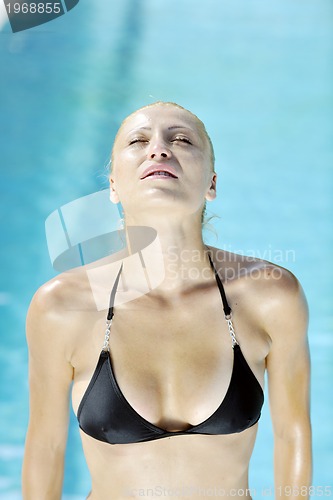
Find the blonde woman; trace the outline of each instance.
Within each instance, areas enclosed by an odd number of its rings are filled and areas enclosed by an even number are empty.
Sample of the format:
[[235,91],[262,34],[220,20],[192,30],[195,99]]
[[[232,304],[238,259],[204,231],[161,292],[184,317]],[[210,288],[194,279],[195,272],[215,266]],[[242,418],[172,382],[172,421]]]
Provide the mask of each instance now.
[[[150,227],[156,232],[160,247],[159,259],[152,258],[145,262],[145,277],[164,271],[160,283],[144,294],[143,273],[135,271],[126,258],[119,259],[116,276],[101,291],[110,305],[98,311],[85,267],[63,273],[40,288],[32,300],[27,319],[27,334],[30,356],[30,417],[23,471],[23,495],[25,500],[61,499],[70,396],[80,426],[83,448],[93,484],[89,500],[100,500],[168,496],[198,500],[207,496],[249,497],[248,470],[263,402],[264,372],[268,372],[269,399],[275,440],[274,457],[276,497],[306,496],[311,477],[311,434],[309,418],[309,358],[307,338],[307,305],[299,283],[290,272],[269,262],[244,257],[204,245],[202,237],[202,218],[206,202],[215,199],[217,178],[214,168],[213,147],[203,124],[194,114],[175,104],[159,102],[135,111],[122,124],[114,142],[110,180],[110,196],[113,203],[122,202],[126,227]],[[126,291],[137,292],[132,300],[116,300]]]

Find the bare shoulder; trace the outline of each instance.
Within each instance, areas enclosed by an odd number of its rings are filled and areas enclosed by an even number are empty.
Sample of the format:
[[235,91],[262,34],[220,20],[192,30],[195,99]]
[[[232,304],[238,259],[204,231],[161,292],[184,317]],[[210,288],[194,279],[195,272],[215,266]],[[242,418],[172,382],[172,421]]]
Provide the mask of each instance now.
[[301,285],[293,273],[287,269],[268,261],[250,256],[246,256],[237,254],[213,247],[209,247],[215,267],[221,278],[226,281],[242,280],[242,278],[246,278],[246,283],[250,286],[260,288],[266,293],[269,289],[272,294],[282,294],[282,299],[292,296],[303,295]]
[[28,310],[26,326],[27,334],[27,338],[29,346],[37,343],[41,345],[45,342],[52,343],[58,342],[68,345],[71,343],[71,333],[75,331],[77,322],[80,321],[80,313],[93,307],[93,301],[90,287],[86,274],[83,269],[75,269],[59,275],[44,284],[37,290],[32,299]]
[[295,330],[305,332],[308,319],[308,305],[302,287],[295,275],[287,269],[268,261],[232,253],[213,247],[209,247],[216,268],[222,279],[239,292],[246,300],[249,310],[256,311],[256,316],[263,329],[272,337],[283,330],[283,326],[287,323],[295,326]]
[[37,290],[32,299],[30,307],[36,308],[41,312],[51,312],[76,310],[76,309],[84,307],[84,305],[88,306],[89,294],[90,287],[88,279],[84,269],[77,268],[63,273],[53,278],[49,281],[45,283]]

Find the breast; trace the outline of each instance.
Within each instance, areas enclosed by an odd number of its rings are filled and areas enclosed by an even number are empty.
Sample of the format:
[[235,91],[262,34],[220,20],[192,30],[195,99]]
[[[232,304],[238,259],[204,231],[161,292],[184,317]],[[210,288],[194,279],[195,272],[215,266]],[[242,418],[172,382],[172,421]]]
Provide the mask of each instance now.
[[[234,360],[232,374],[227,392],[223,400],[215,412],[204,421],[193,426],[187,424],[186,428],[174,429],[160,427],[146,420],[132,407],[122,393],[114,375],[109,353],[102,351],[94,374],[79,407],[77,416],[81,429],[87,434],[96,439],[112,444],[133,443],[154,440],[184,434],[199,434],[218,435],[242,432],[256,423],[259,419],[263,400],[263,392],[259,383],[249,367],[238,345],[234,349]],[[170,424],[179,426],[179,421]]]

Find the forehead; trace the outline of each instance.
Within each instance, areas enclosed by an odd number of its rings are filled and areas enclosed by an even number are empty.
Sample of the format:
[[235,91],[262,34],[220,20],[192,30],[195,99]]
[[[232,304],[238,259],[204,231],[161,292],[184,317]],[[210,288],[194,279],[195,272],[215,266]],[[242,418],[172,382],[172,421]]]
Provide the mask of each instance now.
[[158,105],[138,110],[125,119],[118,132],[117,138],[124,137],[138,130],[171,129],[179,127],[188,129],[199,136],[203,140],[206,138],[201,125],[196,117],[186,110],[169,105]]

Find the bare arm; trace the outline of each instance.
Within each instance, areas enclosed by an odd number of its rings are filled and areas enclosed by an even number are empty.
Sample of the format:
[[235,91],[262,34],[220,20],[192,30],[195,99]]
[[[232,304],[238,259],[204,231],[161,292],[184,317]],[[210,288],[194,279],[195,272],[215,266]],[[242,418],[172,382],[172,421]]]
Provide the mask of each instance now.
[[47,286],[39,290],[34,297],[30,306],[27,318],[27,337],[29,352],[30,415],[25,450],[23,466],[23,500],[57,500],[61,499],[63,476],[63,466],[67,437],[69,410],[69,394],[73,373],[73,369],[68,360],[68,321],[66,330],[65,323],[60,314],[56,312],[52,298],[53,292]]
[[271,304],[267,329],[272,340],[271,350],[267,358],[267,363],[270,405],[273,425],[274,440],[275,493],[277,498],[307,498],[311,481],[312,468],[311,445],[311,430],[309,412],[309,392],[310,366],[307,336],[308,311],[306,301],[301,288],[295,277],[287,272],[283,272],[278,288],[279,292],[273,291],[270,300]]

